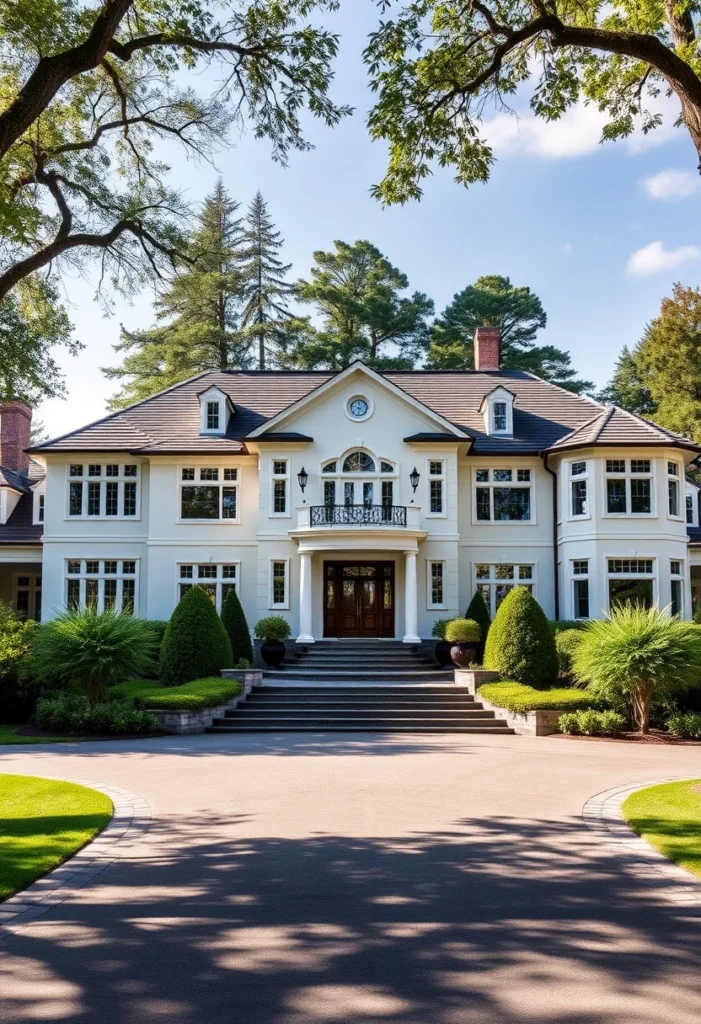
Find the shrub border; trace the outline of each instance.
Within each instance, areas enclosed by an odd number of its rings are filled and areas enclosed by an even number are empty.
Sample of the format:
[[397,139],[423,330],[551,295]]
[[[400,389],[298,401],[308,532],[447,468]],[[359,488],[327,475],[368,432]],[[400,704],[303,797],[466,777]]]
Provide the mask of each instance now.
[[701,905],[701,882],[683,868],[675,864],[632,830],[622,812],[622,805],[632,793],[666,783],[692,781],[699,775],[670,777],[616,787],[594,795],[585,804],[582,811],[584,823],[599,843],[603,843],[609,851],[623,862],[623,868],[631,873],[636,879],[655,889],[655,894],[666,901],[679,905]]
[[[41,917],[54,907],[68,900],[114,863],[132,851],[144,837],[152,821],[152,808],[142,796],[122,788],[72,777],[68,778],[42,774],[35,777],[77,784],[97,791],[109,797],[113,805],[113,815],[103,830],[67,860],[0,904],[0,943],[20,927]],[[9,775],[26,775],[26,772],[2,772]]]

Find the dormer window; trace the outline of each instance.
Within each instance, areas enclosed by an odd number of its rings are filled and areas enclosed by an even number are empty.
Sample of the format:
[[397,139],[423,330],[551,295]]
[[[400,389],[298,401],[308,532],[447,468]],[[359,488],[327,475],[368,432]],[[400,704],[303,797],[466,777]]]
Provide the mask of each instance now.
[[513,436],[513,406],[514,394],[504,387],[498,387],[484,397],[480,409],[483,414],[486,432],[491,435],[499,434]]
[[507,403],[502,401],[493,402],[493,432],[507,432]]
[[206,430],[218,431],[220,426],[220,403],[217,401],[208,401],[206,408]]
[[199,396],[201,408],[201,415],[200,434],[224,434],[227,428],[228,416],[232,410],[231,405],[226,395],[217,388],[212,388]]

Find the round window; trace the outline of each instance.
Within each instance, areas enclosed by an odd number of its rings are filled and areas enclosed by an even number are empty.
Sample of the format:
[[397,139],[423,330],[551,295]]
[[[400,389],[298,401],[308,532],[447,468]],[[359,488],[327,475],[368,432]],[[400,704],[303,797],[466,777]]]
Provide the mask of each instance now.
[[370,404],[368,400],[361,396],[354,396],[347,402],[347,409],[350,416],[355,419],[364,419],[370,414]]

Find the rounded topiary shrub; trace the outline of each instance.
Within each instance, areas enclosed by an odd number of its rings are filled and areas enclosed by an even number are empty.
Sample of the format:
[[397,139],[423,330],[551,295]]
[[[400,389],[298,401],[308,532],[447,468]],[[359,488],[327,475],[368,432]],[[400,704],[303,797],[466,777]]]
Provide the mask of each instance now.
[[573,669],[572,660],[574,653],[581,642],[584,635],[583,631],[579,629],[568,629],[555,633],[555,641],[558,657],[559,677],[565,679],[575,681],[576,677]]
[[491,620],[489,609],[482,593],[477,589],[466,611],[465,618],[473,620],[479,625],[481,634],[481,639],[477,647],[478,657],[483,660],[484,654],[484,649],[491,625]]
[[223,623],[208,596],[202,588],[195,586],[186,592],[175,609],[165,632],[160,652],[160,679],[167,684],[175,684],[218,675],[221,669],[231,667],[233,663],[231,642]]
[[537,687],[548,687],[555,683],[558,671],[558,661],[553,631],[541,608],[526,587],[516,587],[504,599],[491,626],[486,642],[484,658],[485,667],[500,672],[504,678]]
[[479,624],[474,620],[463,618],[458,618],[448,622],[445,631],[445,639],[454,644],[471,644],[479,642],[481,638],[481,632]]
[[230,587],[229,592],[223,607],[221,617],[232,646],[233,658],[236,663],[245,660],[252,664],[253,658],[253,650],[250,632],[241,603],[234,587]]

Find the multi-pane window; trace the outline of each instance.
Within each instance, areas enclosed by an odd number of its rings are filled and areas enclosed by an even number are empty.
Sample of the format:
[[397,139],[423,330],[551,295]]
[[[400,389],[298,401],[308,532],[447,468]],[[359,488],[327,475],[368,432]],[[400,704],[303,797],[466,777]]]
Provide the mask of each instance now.
[[[322,474],[350,474],[354,479],[323,480],[323,504],[329,507],[340,501],[346,506],[361,505],[368,507],[379,503],[387,511],[383,515],[390,519],[394,496],[394,485],[392,480],[380,478],[390,474],[396,475],[396,467],[387,460],[376,460],[366,452],[356,451],[350,453],[339,466],[338,460],[334,460],[323,465],[321,470]],[[366,474],[377,474],[376,479],[368,479]]]
[[445,581],[444,583],[445,563],[442,561],[428,561],[428,608],[434,608],[443,607],[445,602],[444,589]]
[[507,431],[507,403],[503,401],[496,401],[492,403],[493,426],[493,432],[503,432]]
[[428,467],[429,471],[428,475],[429,497],[429,512],[433,515],[442,515],[444,512],[444,464],[443,460],[429,460]]
[[507,469],[475,469],[476,521],[530,521],[532,517],[531,504],[531,469]]
[[220,613],[231,590],[235,590],[238,582],[238,567],[236,563],[181,564],[178,568],[178,595],[180,599],[190,589],[196,585],[202,588]]
[[74,609],[91,608],[99,612],[111,610],[133,615],[135,609],[136,593],[137,563],[135,559],[69,559],[66,563],[66,607]]
[[238,469],[231,467],[181,467],[180,512],[182,520],[208,520],[221,521],[236,520],[238,511]]
[[653,605],[654,597],[654,559],[618,558],[607,559],[609,607],[612,611],[616,607],[628,604],[637,604],[648,608]]
[[530,564],[497,564],[477,563],[475,567],[475,577],[476,589],[482,594],[493,618],[506,595],[516,586],[525,586],[532,592],[535,579],[535,566]]
[[73,464],[69,465],[68,513],[70,517],[109,518],[132,518],[138,515],[138,465],[120,463],[96,464]]
[[694,509],[694,494],[687,493],[685,497],[686,517],[686,521],[688,525],[694,525],[695,518]]
[[587,461],[579,461],[571,464],[570,471],[571,480],[570,484],[571,496],[571,513],[572,517],[586,517],[588,514],[588,492]]
[[217,401],[208,401],[206,404],[206,430],[218,430],[220,423],[220,403]]
[[606,487],[607,513],[613,515],[636,515],[652,513],[652,474],[651,461],[647,459],[606,459]]
[[15,608],[19,617],[23,619],[31,619],[40,620],[41,610],[41,590],[42,578],[40,574],[20,574],[15,577],[14,595],[15,599]]
[[671,597],[670,610],[671,614],[681,616],[683,612],[683,588],[684,584],[683,575],[683,561],[676,559],[670,559],[670,587]]
[[288,481],[289,477],[288,464],[288,460],[282,460],[276,459],[272,461],[272,511],[273,515],[287,515],[288,511]]
[[680,515],[680,467],[678,463],[671,461],[667,462],[668,489],[668,508],[670,517],[678,518]]
[[572,561],[574,618],[588,618],[590,614],[589,607],[589,559],[577,559]]
[[45,518],[45,493],[35,494],[34,505],[34,523],[43,523]]
[[287,607],[288,603],[288,562],[285,560],[272,560],[271,565],[270,607]]

